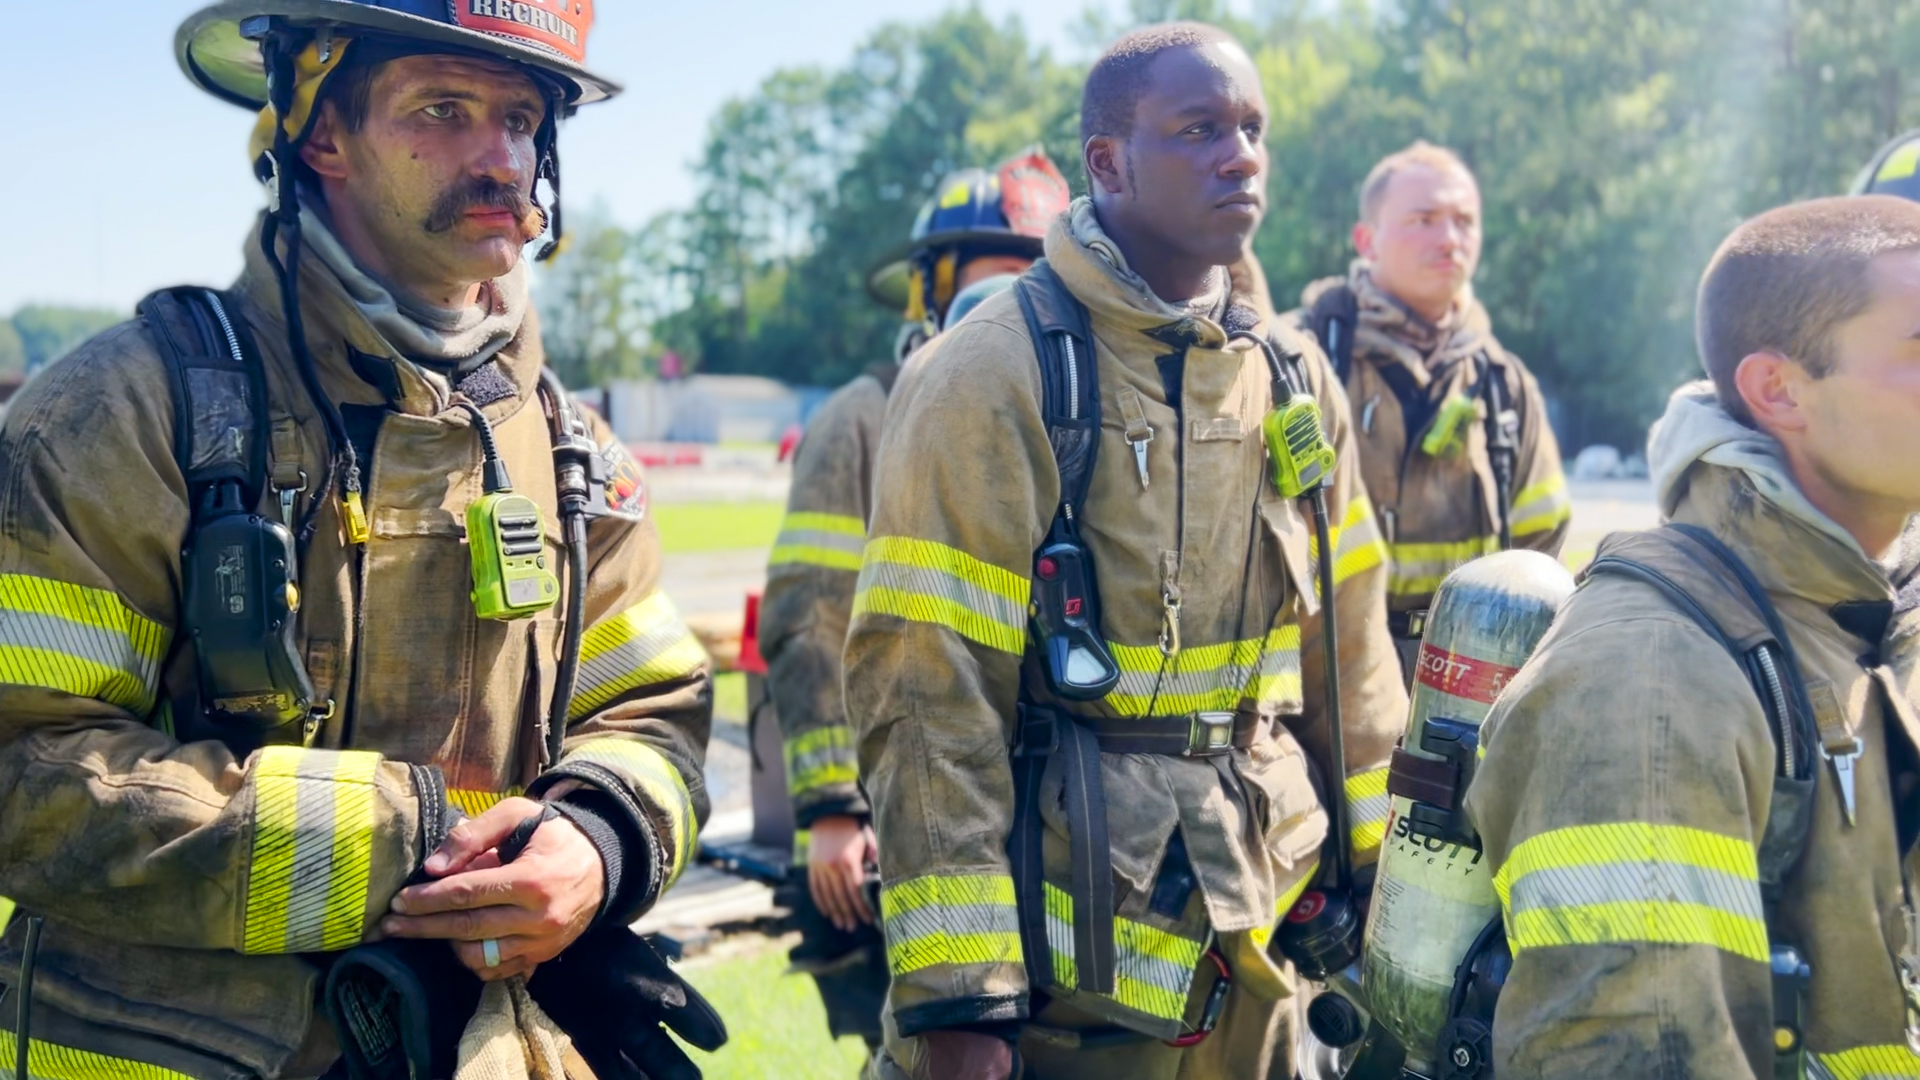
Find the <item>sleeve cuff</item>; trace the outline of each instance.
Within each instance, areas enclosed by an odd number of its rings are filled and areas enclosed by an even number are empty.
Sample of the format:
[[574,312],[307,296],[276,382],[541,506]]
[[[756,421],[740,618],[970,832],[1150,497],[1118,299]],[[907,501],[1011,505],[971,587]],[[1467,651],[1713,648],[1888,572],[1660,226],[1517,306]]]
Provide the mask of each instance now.
[[871,809],[864,797],[856,792],[846,796],[830,796],[807,799],[804,804],[796,803],[794,808],[796,829],[810,829],[817,820],[827,817],[840,816],[857,818],[864,824],[871,821]]
[[894,1012],[895,1025],[902,1037],[911,1037],[941,1030],[966,1030],[999,1035],[1006,1025],[1016,1025],[1028,1019],[1028,995],[1017,993],[940,1000],[904,1008]]
[[552,803],[554,809],[577,827],[594,846],[603,864],[605,889],[600,910],[593,927],[617,920],[622,926],[636,916],[650,877],[649,869],[656,864],[651,831],[644,819],[626,813],[617,801],[598,789],[583,787]]

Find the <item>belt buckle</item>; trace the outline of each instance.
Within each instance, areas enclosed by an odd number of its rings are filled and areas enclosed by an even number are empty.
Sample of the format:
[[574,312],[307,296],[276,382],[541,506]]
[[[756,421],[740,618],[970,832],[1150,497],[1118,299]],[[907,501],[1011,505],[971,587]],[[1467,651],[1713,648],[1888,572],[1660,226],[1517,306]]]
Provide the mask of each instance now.
[[1417,639],[1423,636],[1429,613],[1429,609],[1415,609],[1407,612],[1407,637]]
[[1214,756],[1230,751],[1232,747],[1235,713],[1231,711],[1203,711],[1190,714],[1188,746],[1184,755],[1191,757]]

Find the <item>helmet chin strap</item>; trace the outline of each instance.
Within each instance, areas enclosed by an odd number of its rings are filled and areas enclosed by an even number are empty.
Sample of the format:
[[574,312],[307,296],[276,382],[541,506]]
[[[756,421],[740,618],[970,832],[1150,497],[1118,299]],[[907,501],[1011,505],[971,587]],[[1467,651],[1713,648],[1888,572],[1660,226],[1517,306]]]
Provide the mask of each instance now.
[[[283,118],[291,113],[295,81],[295,59],[303,43],[286,28],[276,25],[265,36],[260,44],[268,78],[269,101],[274,114],[273,148],[256,163],[256,174],[267,187],[269,207],[261,238],[262,253],[273,270],[280,290],[288,343],[307,393],[325,423],[330,448],[323,480],[316,492],[332,491],[337,477],[343,478],[349,534],[355,533],[354,515],[361,505],[361,474],[356,452],[346,432],[342,415],[321,386],[316,363],[307,345],[299,297],[299,275],[302,241],[298,184],[293,166],[296,152],[286,132]],[[312,538],[324,498],[315,497],[297,535],[302,546]],[[285,256],[280,257],[275,240],[284,242]]]
[[560,189],[560,170],[558,162],[557,129],[560,111],[565,108],[563,95],[555,91],[543,80],[536,80],[546,98],[547,110],[535,135],[536,151],[540,159],[536,170],[534,200],[538,204],[537,185],[542,178],[547,181],[551,199],[551,207],[541,206],[548,223],[549,238],[536,255],[535,261],[546,262],[557,252],[563,236]]

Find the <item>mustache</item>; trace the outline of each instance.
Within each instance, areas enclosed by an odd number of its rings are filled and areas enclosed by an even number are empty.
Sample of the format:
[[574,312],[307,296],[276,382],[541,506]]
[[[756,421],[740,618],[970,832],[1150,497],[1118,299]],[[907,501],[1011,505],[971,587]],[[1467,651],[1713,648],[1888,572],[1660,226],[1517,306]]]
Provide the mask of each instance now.
[[546,211],[516,186],[482,176],[472,176],[454,184],[436,198],[423,224],[424,230],[430,234],[443,233],[452,229],[470,208],[496,208],[508,211],[518,223],[523,243],[529,242],[543,233],[547,224]]

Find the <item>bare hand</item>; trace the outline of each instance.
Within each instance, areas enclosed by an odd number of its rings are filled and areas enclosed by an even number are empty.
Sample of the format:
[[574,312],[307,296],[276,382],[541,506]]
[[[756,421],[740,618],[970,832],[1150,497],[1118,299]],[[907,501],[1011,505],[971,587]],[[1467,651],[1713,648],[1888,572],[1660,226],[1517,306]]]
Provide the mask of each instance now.
[[[591,925],[605,896],[604,866],[596,848],[569,820],[558,816],[541,824],[519,858],[502,866],[496,849],[522,821],[543,811],[540,803],[518,796],[501,802],[480,816],[459,823],[425,864],[426,873],[440,880],[402,890],[394,898],[380,929],[387,936],[449,940],[460,960],[485,981],[530,974],[537,965],[558,955]],[[497,944],[499,964],[488,967],[482,942],[491,938]]]
[[1013,1063],[1011,1047],[1003,1040],[993,1036],[973,1032],[951,1031],[936,1031],[923,1036],[930,1080],[1009,1080]]
[[837,815],[819,818],[811,825],[808,849],[808,884],[814,903],[839,931],[851,933],[860,925],[874,923],[874,917],[864,891],[867,858],[875,845],[873,831],[854,817]]

